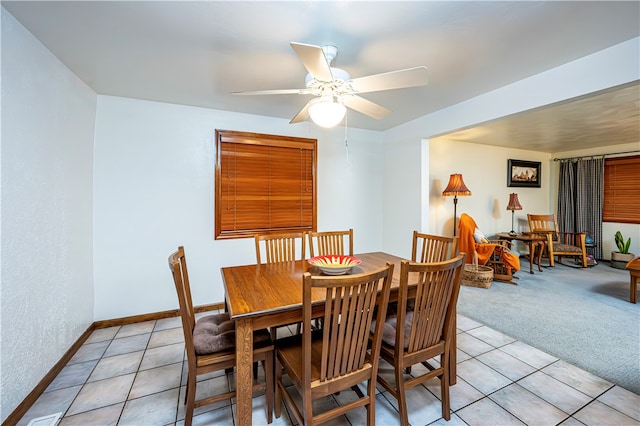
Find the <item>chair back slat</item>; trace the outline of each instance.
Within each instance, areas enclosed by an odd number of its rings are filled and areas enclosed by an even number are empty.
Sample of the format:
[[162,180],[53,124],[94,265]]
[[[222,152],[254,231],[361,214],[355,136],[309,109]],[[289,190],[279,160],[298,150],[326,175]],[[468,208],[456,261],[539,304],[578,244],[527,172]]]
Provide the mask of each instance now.
[[267,234],[256,234],[255,239],[256,258],[258,264],[267,263],[289,262],[304,259],[306,255],[305,248],[305,233],[299,232],[293,233]]
[[[311,347],[311,296],[313,289],[324,289],[325,299],[322,333],[323,337],[323,351],[320,367],[320,381],[328,381],[362,369],[367,362],[372,362],[368,356],[368,342],[374,315],[385,313],[394,265],[390,264],[372,273],[340,276],[312,276],[308,273],[304,273],[303,286],[303,303],[304,319],[303,346]],[[311,366],[311,350],[303,349],[305,360],[304,366]],[[378,335],[378,351],[381,337],[381,331]],[[378,324],[385,317],[377,317]],[[382,291],[378,294],[380,287]]]
[[309,251],[310,257],[335,254],[340,255],[353,255],[353,229],[338,231],[310,232],[308,234],[309,238]]
[[[461,277],[465,255],[460,255],[447,261],[431,263],[402,262],[401,269],[399,306],[406,306],[407,289],[410,273],[412,278],[417,277],[415,302],[408,340],[404,342],[404,332],[396,333],[397,347],[403,348],[406,344],[408,354],[430,347],[445,339],[449,327],[447,323],[451,322],[460,287]],[[406,316],[406,309],[401,309],[398,313],[398,325],[403,324]]]
[[428,263],[438,262],[450,259],[458,255],[458,237],[447,237],[421,233],[413,231],[412,254],[411,260],[415,262]]

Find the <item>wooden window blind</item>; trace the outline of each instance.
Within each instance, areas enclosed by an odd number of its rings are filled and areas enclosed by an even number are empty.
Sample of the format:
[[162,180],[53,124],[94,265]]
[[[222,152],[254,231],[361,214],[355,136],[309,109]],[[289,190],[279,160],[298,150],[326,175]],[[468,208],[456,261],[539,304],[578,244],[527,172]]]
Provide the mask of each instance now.
[[302,231],[316,230],[316,154],[317,140],[223,130],[216,130],[215,217],[215,239],[247,237],[259,233]]
[[604,184],[603,221],[608,222],[631,223],[640,224],[640,156],[622,157],[605,159]]

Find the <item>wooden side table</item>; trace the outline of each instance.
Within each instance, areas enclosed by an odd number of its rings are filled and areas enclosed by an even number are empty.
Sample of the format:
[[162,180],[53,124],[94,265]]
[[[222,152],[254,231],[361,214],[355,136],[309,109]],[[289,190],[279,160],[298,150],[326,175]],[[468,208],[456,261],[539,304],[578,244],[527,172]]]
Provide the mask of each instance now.
[[529,249],[530,273],[534,274],[533,266],[535,257],[537,251],[537,263],[539,271],[543,271],[540,264],[543,250],[544,250],[544,237],[534,234],[520,234],[512,235],[508,233],[499,233],[495,235],[502,240],[517,241],[521,241],[527,244]]

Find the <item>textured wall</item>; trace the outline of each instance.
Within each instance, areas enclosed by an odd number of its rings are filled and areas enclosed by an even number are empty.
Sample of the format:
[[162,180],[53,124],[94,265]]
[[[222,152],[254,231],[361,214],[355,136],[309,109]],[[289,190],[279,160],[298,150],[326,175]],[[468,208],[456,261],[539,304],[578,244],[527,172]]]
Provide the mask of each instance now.
[[2,324],[1,373],[1,419],[6,418],[69,348],[93,320],[92,233],[92,169],[96,95],[2,8],[2,158],[1,176],[2,208],[1,213],[2,277],[1,320]]
[[318,138],[318,229],[355,229],[355,251],[374,251],[382,249],[382,164],[380,132],[348,129],[348,152],[345,146],[345,129],[341,127],[325,131],[309,123],[291,125],[285,120],[199,108],[99,95],[96,124],[95,153],[95,217],[94,228],[95,320],[107,319],[177,308],[176,294],[167,265],[167,256],[180,245],[184,245],[188,261],[194,305],[222,302],[225,296],[219,267],[255,263],[255,247],[252,239],[214,240],[214,203],[215,129],[222,129]]

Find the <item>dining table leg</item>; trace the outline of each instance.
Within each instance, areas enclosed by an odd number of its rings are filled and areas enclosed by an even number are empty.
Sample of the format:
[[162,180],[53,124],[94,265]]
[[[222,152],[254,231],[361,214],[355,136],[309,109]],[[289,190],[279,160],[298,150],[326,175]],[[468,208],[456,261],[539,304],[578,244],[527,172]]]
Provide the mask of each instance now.
[[238,319],[236,322],[236,392],[238,425],[243,426],[250,426],[252,423],[252,396],[253,374],[253,321],[249,318],[244,319]]

